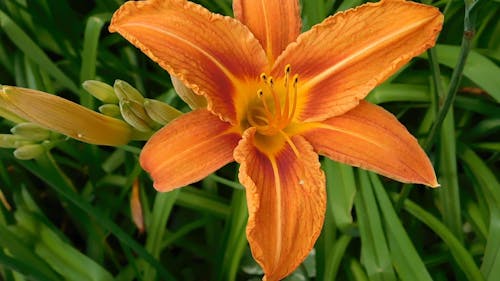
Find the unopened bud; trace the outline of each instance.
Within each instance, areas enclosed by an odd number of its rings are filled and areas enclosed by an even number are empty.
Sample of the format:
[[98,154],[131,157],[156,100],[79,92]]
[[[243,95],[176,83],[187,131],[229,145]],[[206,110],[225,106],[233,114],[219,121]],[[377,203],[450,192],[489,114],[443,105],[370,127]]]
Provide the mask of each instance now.
[[13,154],[17,159],[22,160],[30,160],[36,158],[41,155],[45,152],[45,148],[43,145],[39,144],[30,144],[19,147],[15,150]]
[[143,108],[143,115],[136,107],[137,103],[131,102],[127,102],[119,101],[120,108],[123,119],[130,125],[139,131],[144,132],[149,132],[153,130],[148,121],[143,118],[146,115]]
[[105,105],[101,105],[98,109],[102,114],[112,117],[120,117],[121,115],[120,108],[118,105],[114,104],[103,104]]
[[156,122],[162,125],[164,125],[168,123],[174,119],[182,115],[182,112],[167,104],[157,100],[151,99],[146,98],[144,104],[144,109],[149,117]]
[[82,87],[90,94],[104,103],[115,104],[117,104],[119,100],[112,86],[109,85],[103,82],[95,80],[88,80],[84,82],[83,81]]
[[50,137],[51,133],[50,131],[37,125],[33,123],[22,123],[18,124],[12,128],[10,130],[12,134],[23,137],[23,138],[36,142],[42,141],[47,139]]
[[171,76],[171,78],[172,84],[179,97],[187,104],[188,104],[191,109],[206,108],[207,106],[207,101],[205,97],[200,95],[195,94],[192,90],[184,85],[182,81],[173,76]]
[[124,121],[101,114],[75,103],[54,95],[35,90],[8,86],[4,86],[0,94],[0,106],[30,122],[38,124],[42,127],[88,143],[101,145],[118,146],[128,143],[132,137],[133,129]]
[[33,142],[22,137],[17,135],[5,134],[0,134],[0,148],[17,148],[20,146],[28,144],[32,144]]
[[121,102],[122,101],[133,101],[141,104],[144,102],[144,98],[140,92],[135,88],[133,87],[128,83],[124,81],[120,80],[116,80],[114,84],[114,89],[115,93]]

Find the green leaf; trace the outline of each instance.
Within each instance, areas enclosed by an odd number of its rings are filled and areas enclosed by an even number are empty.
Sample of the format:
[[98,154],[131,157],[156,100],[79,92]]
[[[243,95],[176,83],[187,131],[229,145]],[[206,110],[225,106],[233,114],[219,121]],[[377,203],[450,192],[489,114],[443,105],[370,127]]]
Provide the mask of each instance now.
[[441,128],[439,147],[440,158],[439,181],[442,187],[437,190],[437,194],[439,199],[441,213],[443,217],[444,222],[460,241],[463,241],[463,237],[461,213],[460,194],[458,179],[456,150],[455,145],[456,140],[455,136],[454,117],[454,112],[453,108],[450,108]]
[[91,280],[102,281],[113,280],[113,276],[98,264],[62,240],[48,228],[42,225],[39,229],[39,233],[41,241],[35,244],[35,252],[39,255],[58,272],[68,280],[72,280],[76,281],[83,280]]
[[230,281],[235,280],[247,242],[245,232],[248,215],[246,203],[245,192],[242,190],[234,190],[232,198],[230,215],[228,218],[221,241],[220,248],[218,255],[218,268],[219,268],[216,280],[226,280]]
[[325,171],[327,183],[328,204],[330,204],[330,209],[332,213],[335,223],[340,230],[348,232],[352,231],[353,225],[352,210],[354,202],[354,198],[356,193],[354,173],[352,167],[347,165],[341,164],[325,158],[323,165]]
[[476,265],[472,256],[451,231],[441,222],[431,214],[410,200],[406,199],[404,203],[404,209],[426,225],[435,233],[436,233],[449,248],[452,255],[462,271],[463,271],[469,280],[481,281],[485,279]]
[[489,207],[490,215],[490,221],[489,230],[481,271],[488,281],[496,280],[500,274],[500,184],[494,174],[482,160],[473,151],[462,145],[460,148],[460,156],[474,177],[474,180],[485,195]]
[[[487,92],[498,102],[500,102],[500,79],[500,68],[488,58],[473,50],[471,50],[466,63],[463,74],[472,81]],[[447,66],[451,68],[455,68],[456,61],[459,56],[460,51],[460,47],[449,45],[439,44],[435,47],[437,50],[439,63]]]
[[[145,248],[154,258],[158,259],[160,254],[163,249],[162,244],[166,231],[166,224],[171,212],[181,190],[177,189],[172,191],[164,193],[157,193],[155,199],[151,216],[147,225],[148,234]],[[156,275],[155,267],[147,266],[144,273],[144,280],[154,280]]]
[[399,276],[402,280],[415,281],[427,280],[431,281],[432,279],[423,262],[410,239],[394,209],[390,200],[380,181],[379,177],[375,173],[370,173],[370,177],[378,203],[380,209],[382,214],[389,244],[392,259],[397,272]]
[[73,81],[55,64],[51,60],[39,46],[6,14],[0,10],[0,26],[12,41],[25,55],[38,64],[40,68],[51,74],[56,80],[76,94],[79,95],[79,89]]
[[392,265],[392,261],[384,232],[380,215],[368,176],[366,171],[358,170],[360,179],[359,190],[355,198],[355,206],[358,217],[361,240],[361,261],[365,268],[370,279],[375,281],[379,280],[382,281],[397,280]]

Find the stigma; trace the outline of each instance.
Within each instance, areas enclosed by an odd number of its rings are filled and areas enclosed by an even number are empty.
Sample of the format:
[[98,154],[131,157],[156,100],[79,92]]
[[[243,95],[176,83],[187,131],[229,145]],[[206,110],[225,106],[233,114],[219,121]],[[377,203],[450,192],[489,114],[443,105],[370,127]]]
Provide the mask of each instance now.
[[297,101],[297,96],[298,74],[291,76],[291,66],[287,65],[284,70],[284,75],[276,80],[272,77],[263,72],[260,76],[260,83],[261,87],[257,90],[256,102],[253,103],[247,112],[247,119],[250,126],[255,127],[258,133],[269,136],[280,134],[284,134],[283,131],[292,121],[296,111]]

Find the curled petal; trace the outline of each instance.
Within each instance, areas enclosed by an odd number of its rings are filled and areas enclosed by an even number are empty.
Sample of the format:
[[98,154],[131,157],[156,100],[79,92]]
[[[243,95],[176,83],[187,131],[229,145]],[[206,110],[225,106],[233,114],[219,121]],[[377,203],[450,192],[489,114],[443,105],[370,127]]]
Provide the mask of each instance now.
[[278,140],[282,145],[281,149],[275,150],[271,153],[265,152],[258,148],[262,145],[256,138],[255,129],[249,129],[245,133],[234,154],[235,160],[241,164],[239,174],[240,181],[246,188],[246,192],[249,215],[247,227],[247,236],[254,258],[261,266],[265,273],[265,280],[280,280],[292,272],[305,258],[311,250],[322,229],[326,205],[325,179],[316,154],[309,143],[299,136],[295,136],[288,141]]
[[233,7],[235,17],[248,27],[261,43],[267,54],[268,60],[271,65],[275,60],[284,50],[288,44],[296,40],[301,31],[301,21],[299,4],[297,0],[234,0]]
[[225,120],[236,124],[236,109],[234,104],[238,94],[237,85],[243,80],[256,78],[263,70],[267,63],[265,54],[258,41],[248,29],[237,20],[212,13],[201,6],[185,0],[153,0],[149,1],[130,1],[124,4],[113,16],[109,30],[118,32],[152,59],[158,63],[172,75],[180,80],[197,94],[205,96],[208,101],[208,109],[216,113]]
[[431,162],[416,140],[407,130],[393,115],[382,108],[361,100],[359,105],[341,116],[333,117],[322,122],[308,124],[308,131],[301,133],[313,146],[317,152],[326,156],[336,161],[374,171],[388,177],[404,182],[423,184],[432,187],[439,186]]
[[154,182],[154,187],[159,191],[168,191],[200,180],[226,164],[233,161],[233,151],[241,137],[238,133],[233,132],[232,127],[229,123],[222,121],[216,116],[204,109],[200,109],[181,116],[170,123],[155,134],[145,145],[140,156],[141,165],[151,176]]
[[0,107],[13,113],[24,119],[37,124],[48,129],[68,136],[84,142],[101,145],[118,146],[127,144],[132,138],[132,129],[129,125],[122,121],[93,111],[70,101],[54,95],[35,90],[8,86],[3,86],[0,92]]
[[384,0],[376,3],[370,3],[336,14],[315,26],[309,31],[300,35],[296,43],[292,43],[278,59],[272,73],[280,73],[287,64],[291,65],[292,71],[299,74],[300,107],[298,119],[306,121],[321,121],[341,114],[353,108],[375,87],[381,83],[411,59],[433,46],[443,23],[443,16],[437,8],[407,1]]

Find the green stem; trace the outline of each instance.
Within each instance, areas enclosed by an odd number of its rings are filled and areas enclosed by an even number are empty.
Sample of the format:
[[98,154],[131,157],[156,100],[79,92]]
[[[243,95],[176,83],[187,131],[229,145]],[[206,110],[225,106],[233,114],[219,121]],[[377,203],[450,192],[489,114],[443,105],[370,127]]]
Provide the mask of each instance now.
[[[446,116],[455,100],[469,52],[470,52],[472,39],[474,35],[474,22],[470,20],[470,13],[474,5],[471,6],[467,1],[465,1],[464,31],[461,46],[461,50],[459,56],[458,61],[454,69],[445,99],[437,114],[435,121],[432,126],[427,137],[423,143],[423,147],[426,152],[429,152],[432,148],[438,132],[440,131]],[[442,85],[440,75],[439,66],[436,67],[437,61],[437,57],[435,51],[429,51],[429,57],[436,89],[439,94],[443,93]],[[395,205],[396,211],[400,210],[404,202],[408,197],[410,193],[412,185],[405,184]]]
[[[48,184],[58,193],[90,216],[104,228],[113,234],[122,242],[134,251],[146,261],[156,268],[160,276],[166,280],[176,280],[160,263],[139,244],[117,225],[107,217],[102,215],[76,193],[71,189],[71,184],[67,183],[67,179],[61,172],[55,161],[49,153],[36,159],[36,163],[25,161],[20,162],[23,166],[42,179],[47,181]],[[54,176],[52,177],[43,177],[47,174]],[[37,169],[36,164],[38,164],[40,168]]]
[[[434,141],[439,130],[440,130],[446,116],[451,106],[454,102],[460,83],[464,69],[471,47],[471,42],[474,35],[474,27],[473,23],[470,19],[470,13],[472,8],[466,0],[465,3],[464,31],[461,45],[461,49],[458,60],[453,72],[446,96],[445,100],[439,111],[435,121],[423,145],[424,149],[428,152],[432,148]],[[438,90],[441,83],[440,78],[436,86]]]

